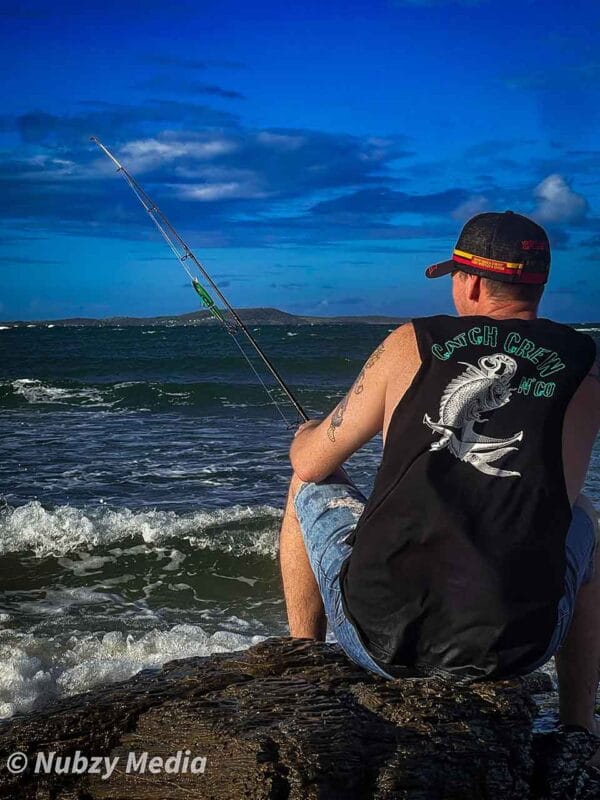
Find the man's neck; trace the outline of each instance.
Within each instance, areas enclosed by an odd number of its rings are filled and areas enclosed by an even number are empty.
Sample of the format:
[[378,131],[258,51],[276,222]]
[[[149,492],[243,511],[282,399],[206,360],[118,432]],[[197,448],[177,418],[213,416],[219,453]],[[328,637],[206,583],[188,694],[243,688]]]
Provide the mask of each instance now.
[[533,320],[538,318],[537,308],[530,305],[524,304],[510,303],[512,304],[501,304],[491,305],[486,308],[477,311],[478,315],[479,314],[497,319],[518,319]]

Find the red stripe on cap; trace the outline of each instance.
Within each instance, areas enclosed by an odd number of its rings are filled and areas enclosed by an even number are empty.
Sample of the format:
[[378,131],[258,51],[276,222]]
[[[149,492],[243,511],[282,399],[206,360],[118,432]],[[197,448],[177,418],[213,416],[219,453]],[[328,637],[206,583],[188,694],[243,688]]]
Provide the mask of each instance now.
[[522,273],[519,278],[518,283],[536,284],[540,284],[545,283],[547,277],[547,273]]
[[518,279],[515,283],[539,284],[544,283],[547,277],[547,272],[540,273],[538,272],[535,273],[525,272],[508,267],[502,267],[501,262],[497,262],[497,266],[489,267],[485,267],[480,264],[473,264],[471,260],[454,255],[452,258],[455,262],[464,264],[482,271],[488,271],[492,273],[500,273],[513,277],[518,274]]
[[481,263],[474,263],[473,259],[468,259],[453,254],[452,258],[455,262],[477,268],[485,271],[498,272],[504,274],[513,275],[521,270],[517,270],[513,267],[508,266],[507,262],[494,261],[494,263],[489,263],[485,265]]

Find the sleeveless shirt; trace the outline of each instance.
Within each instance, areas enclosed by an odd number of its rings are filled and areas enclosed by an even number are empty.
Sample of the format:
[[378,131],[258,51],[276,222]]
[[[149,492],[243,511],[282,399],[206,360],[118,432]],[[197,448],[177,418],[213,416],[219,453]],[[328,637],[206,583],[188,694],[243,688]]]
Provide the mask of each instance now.
[[357,634],[377,663],[392,676],[442,674],[466,679],[507,677],[519,674],[545,654],[557,622],[558,606],[565,589],[565,542],[572,515],[564,479],[562,459],[562,427],[567,405],[596,358],[594,339],[567,326],[545,319],[532,320],[440,315],[412,320],[421,363],[412,383],[393,411],[372,493],[349,541],[353,549],[339,572],[343,607]]

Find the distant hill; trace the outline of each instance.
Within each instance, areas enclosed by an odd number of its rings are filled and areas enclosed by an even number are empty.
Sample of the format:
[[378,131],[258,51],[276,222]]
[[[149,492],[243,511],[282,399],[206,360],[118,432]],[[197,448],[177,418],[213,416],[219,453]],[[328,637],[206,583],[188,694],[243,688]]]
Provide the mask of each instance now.
[[[179,315],[152,317],[112,317],[100,319],[80,317],[54,320],[26,321],[8,321],[0,324],[7,326],[50,325],[61,327],[74,326],[83,327],[170,326],[194,326],[220,324],[206,309]],[[364,316],[346,316],[328,317],[295,315],[273,308],[240,308],[235,311],[246,325],[285,325],[290,326],[312,324],[387,324],[396,325],[404,322],[406,318],[370,315]],[[231,319],[231,313],[225,312],[226,319]]]

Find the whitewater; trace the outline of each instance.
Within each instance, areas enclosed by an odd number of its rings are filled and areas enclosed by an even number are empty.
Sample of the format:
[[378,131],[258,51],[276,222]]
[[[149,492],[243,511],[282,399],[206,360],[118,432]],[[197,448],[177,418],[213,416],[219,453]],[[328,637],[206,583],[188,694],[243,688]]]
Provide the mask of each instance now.
[[[0,333],[0,435],[3,446],[0,461],[0,718],[41,707],[49,701],[155,668],[170,659],[243,649],[269,636],[287,634],[277,555],[277,537],[290,474],[287,454],[293,430],[286,427],[221,328],[90,328],[57,326],[3,327]],[[388,326],[346,325],[262,326],[253,332],[312,416],[328,412],[348,389],[367,357],[388,333]],[[379,437],[351,459],[348,471],[364,492],[369,493],[382,451]],[[600,505],[600,450],[596,445],[585,491]],[[598,324],[587,327],[598,340]]]

